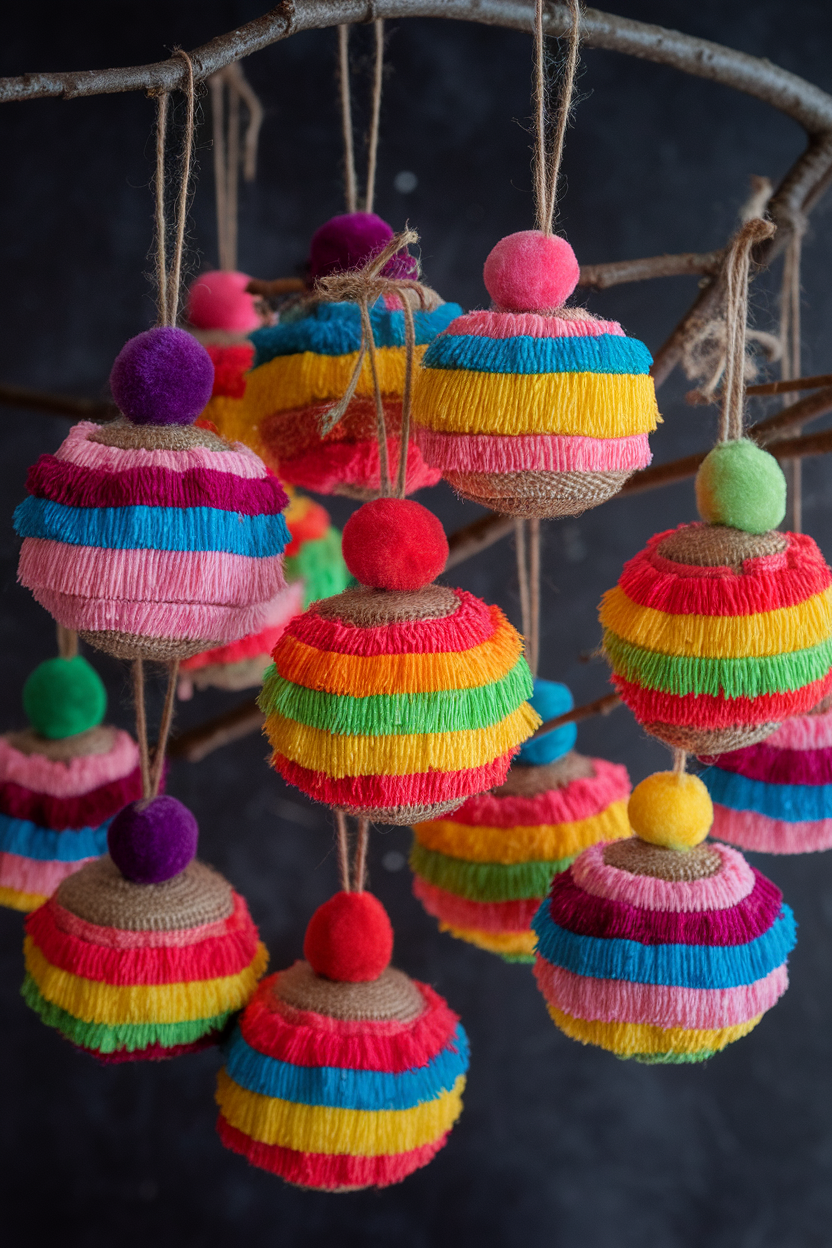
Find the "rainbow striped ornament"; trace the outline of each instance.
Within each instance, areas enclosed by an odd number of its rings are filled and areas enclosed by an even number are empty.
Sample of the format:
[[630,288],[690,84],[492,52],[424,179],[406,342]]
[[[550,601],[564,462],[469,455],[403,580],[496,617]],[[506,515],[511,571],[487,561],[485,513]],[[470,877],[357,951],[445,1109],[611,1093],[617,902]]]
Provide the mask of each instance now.
[[213,425],[220,435],[232,442],[242,442],[259,454],[259,448],[248,438],[244,412],[244,397],[246,385],[246,375],[252,364],[254,356],[254,346],[248,341],[221,343],[203,343],[214,365],[215,374],[212,395],[199,419],[199,423]]

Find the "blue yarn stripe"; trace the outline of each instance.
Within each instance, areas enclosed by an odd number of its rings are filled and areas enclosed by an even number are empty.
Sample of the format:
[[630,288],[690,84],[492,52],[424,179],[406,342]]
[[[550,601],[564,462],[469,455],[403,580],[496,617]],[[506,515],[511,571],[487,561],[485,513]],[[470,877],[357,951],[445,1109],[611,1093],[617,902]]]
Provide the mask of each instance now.
[[713,802],[736,811],[752,811],[771,818],[788,822],[811,822],[832,818],[832,785],[801,785],[771,784],[710,766],[699,774],[707,787]]
[[[258,330],[249,335],[255,349],[253,368],[258,367],[277,357],[307,352],[329,356],[338,356],[359,351],[361,343],[361,321],[358,305],[351,303],[320,304],[311,314],[296,321]],[[377,347],[403,347],[405,343],[404,312],[387,310],[381,302],[377,302],[370,312],[374,338]],[[463,312],[457,303],[446,303],[431,312],[414,312],[414,323],[417,346],[428,344]]]
[[56,831],[44,828],[32,822],[11,817],[0,812],[0,851],[43,861],[72,862],[101,855],[107,851],[107,833],[111,819],[96,828],[88,827],[78,830]]
[[198,551],[223,552],[252,557],[267,557],[281,554],[290,538],[283,514],[248,516],[207,507],[177,508],[139,506],[108,508],[77,508],[30,496],[14,512],[14,528],[21,537],[49,539],[68,544],[113,549],[141,549],[167,551]]
[[555,924],[550,915],[548,901],[544,900],[532,923],[538,937],[537,950],[548,962],[581,976],[637,983],[704,989],[722,989],[751,984],[765,977],[784,962],[796,943],[796,926],[792,910],[785,904],[771,928],[761,936],[743,945],[732,946],[666,945],[648,946],[632,940],[577,935]]
[[225,1049],[226,1071],[238,1085],[254,1093],[306,1105],[372,1111],[409,1109],[430,1101],[451,1090],[457,1079],[468,1067],[469,1051],[466,1033],[460,1024],[450,1044],[426,1065],[397,1074],[373,1071],[330,1067],[308,1067],[291,1064],[262,1054],[248,1045],[237,1026]]
[[556,338],[523,335],[500,339],[477,335],[444,335],[434,340],[425,355],[423,363],[427,368],[515,374],[585,373],[643,375],[649,372],[652,358],[646,346],[640,340],[614,335],[604,334],[596,337],[573,336]]

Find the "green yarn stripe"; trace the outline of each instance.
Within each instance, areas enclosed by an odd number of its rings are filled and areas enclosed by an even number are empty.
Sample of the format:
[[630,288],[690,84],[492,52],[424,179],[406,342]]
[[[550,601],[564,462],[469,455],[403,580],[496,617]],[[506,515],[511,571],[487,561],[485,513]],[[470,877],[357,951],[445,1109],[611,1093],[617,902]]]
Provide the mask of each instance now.
[[471,862],[454,858],[426,848],[415,840],[410,853],[410,865],[413,872],[428,882],[458,897],[477,902],[501,902],[545,898],[554,875],[566,869],[578,855],[555,861],[533,861],[505,865],[501,864]]
[[418,693],[376,694],[360,697],[311,690],[296,684],[279,675],[273,666],[268,669],[258,704],[267,715],[278,715],[312,728],[347,736],[380,736],[454,732],[484,728],[502,721],[532,695],[532,681],[526,660],[521,656],[515,665],[502,679],[480,687]]
[[810,648],[775,656],[726,659],[698,658],[683,656],[669,656],[642,648],[624,640],[610,630],[605,630],[604,648],[616,674],[643,687],[681,696],[689,694],[751,698],[799,689],[825,677],[832,666],[832,637]]
[[722,1050],[712,1049],[705,1049],[692,1053],[668,1053],[654,1054],[650,1053],[627,1055],[615,1054],[623,1061],[631,1060],[646,1065],[665,1065],[669,1064],[680,1065],[700,1063],[709,1059]]
[[330,527],[322,538],[307,541],[302,544],[297,555],[284,557],[284,572],[287,582],[304,579],[304,609],[308,608],[313,602],[330,597],[343,591],[353,579],[345,565],[341,551],[341,535],[338,529]]
[[21,994],[26,1002],[41,1018],[46,1025],[57,1029],[63,1036],[74,1044],[104,1054],[110,1054],[122,1049],[132,1052],[157,1044],[165,1048],[194,1043],[210,1032],[222,1030],[236,1011],[231,1011],[206,1019],[184,1021],[179,1023],[117,1024],[89,1023],[77,1018],[44,998],[31,975],[27,973],[21,988]]

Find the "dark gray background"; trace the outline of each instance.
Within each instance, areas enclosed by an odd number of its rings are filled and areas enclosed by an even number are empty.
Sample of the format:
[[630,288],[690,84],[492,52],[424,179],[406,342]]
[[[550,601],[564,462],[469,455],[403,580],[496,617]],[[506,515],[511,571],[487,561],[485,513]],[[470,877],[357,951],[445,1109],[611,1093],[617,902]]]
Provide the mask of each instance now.
[[[376,832],[371,851],[372,884],[395,920],[398,965],[435,985],[462,1015],[474,1049],[465,1111],[444,1152],[427,1168],[389,1192],[337,1197],[299,1193],[223,1150],[213,1132],[215,1052],[156,1066],[101,1069],[42,1026],[19,999],[21,916],[0,912],[2,1224],[5,1242],[83,1246],[338,1245],[349,1248],[551,1244],[561,1248],[805,1248],[832,1240],[830,1081],[832,866],[828,856],[764,862],[796,910],[801,932],[788,995],[751,1035],[702,1068],[644,1068],[574,1044],[551,1026],[530,973],[441,936],[410,895],[408,871],[384,869],[383,855],[408,848],[406,831]],[[7,105],[0,113],[3,322],[0,379],[102,397],[111,361],[126,338],[150,324],[152,103],[139,94]],[[779,178],[803,146],[800,128],[755,100],[647,63],[591,50],[584,57],[581,104],[568,142],[562,224],[584,263],[722,245],[753,173]],[[397,228],[408,218],[420,231],[427,280],[467,307],[482,305],[481,262],[500,235],[532,225],[527,125],[531,42],[520,33],[420,20],[391,29],[377,207]],[[337,886],[328,818],[267,770],[263,740],[251,737],[197,765],[178,764],[169,784],[202,821],[202,851],[248,898],[277,968],[298,956],[310,912]],[[292,272],[302,263],[311,229],[342,207],[331,32],[309,32],[254,57],[246,68],[267,109],[257,184],[243,193],[240,266],[262,277]],[[653,531],[694,517],[693,488],[687,483],[546,526],[543,676],[568,680],[580,702],[607,690],[605,667],[579,657],[597,646],[596,601]],[[255,0],[50,3],[18,5],[4,15],[0,73],[142,63],[179,43],[190,48],[260,12]],[[832,9],[820,0],[627,1],[618,12],[701,35],[770,59],[832,91]],[[9,522],[30,462],[65,436],[67,421],[3,408],[0,650],[1,727],[20,724],[20,688],[31,666],[54,651],[52,622],[15,583],[16,542]],[[618,288],[589,302],[656,348],[695,293],[695,281],[679,279]],[[805,371],[832,371],[829,204],[813,217],[804,272]],[[611,718],[582,726],[578,746],[628,764],[635,782],[668,759],[620,709]],[[708,445],[714,415],[679,402],[687,383],[676,374],[659,396],[666,423],[653,439],[658,461]],[[518,614],[511,542],[505,542],[455,571],[454,581]],[[208,125],[201,132],[191,261],[216,264]],[[806,528],[832,551],[826,460],[806,465]],[[450,530],[479,514],[441,487],[423,496]],[[112,719],[130,721],[125,673],[115,662],[95,657],[110,689]],[[756,323],[771,329],[779,267],[754,286]],[[219,695],[198,695],[179,720],[192,723],[230,704]],[[393,180],[402,169],[417,174],[417,190],[399,195]],[[351,506],[336,500],[332,513],[342,522]]]

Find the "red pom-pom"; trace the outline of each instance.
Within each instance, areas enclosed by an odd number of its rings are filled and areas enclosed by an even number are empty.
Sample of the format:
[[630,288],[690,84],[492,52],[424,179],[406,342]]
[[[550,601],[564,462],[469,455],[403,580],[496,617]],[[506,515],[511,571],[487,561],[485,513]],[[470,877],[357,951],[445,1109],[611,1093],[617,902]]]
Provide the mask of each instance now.
[[336,894],[316,910],[308,925],[304,942],[304,956],[317,974],[337,982],[364,982],[377,979],[390,963],[393,946],[393,930],[388,916],[381,902],[369,892],[347,893],[342,891]]
[[342,549],[344,559],[350,572],[363,585],[384,590],[417,590],[428,584],[444,569],[449,553],[448,542],[440,521],[425,507],[411,500],[383,498],[366,503],[351,516],[343,530]]
[[573,250],[564,238],[545,235],[538,231],[522,231],[502,238],[491,251],[484,265],[483,276],[486,287],[497,310],[512,312],[528,312],[552,310],[562,305],[576,287],[581,272]]

